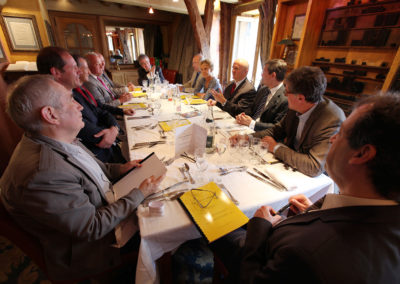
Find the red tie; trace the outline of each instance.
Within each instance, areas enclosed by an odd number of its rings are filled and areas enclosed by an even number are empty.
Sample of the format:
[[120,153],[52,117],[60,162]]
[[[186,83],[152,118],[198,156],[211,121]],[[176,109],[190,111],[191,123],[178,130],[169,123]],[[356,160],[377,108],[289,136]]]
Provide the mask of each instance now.
[[234,82],[232,86],[231,92],[231,96],[234,92],[236,87],[236,83]]
[[[93,95],[84,87],[82,86],[75,89],[90,103],[96,106],[96,107],[98,106],[97,102],[94,98]],[[88,96],[86,96],[87,93]],[[90,96],[90,100],[89,98]],[[86,94],[85,93],[86,91]]]

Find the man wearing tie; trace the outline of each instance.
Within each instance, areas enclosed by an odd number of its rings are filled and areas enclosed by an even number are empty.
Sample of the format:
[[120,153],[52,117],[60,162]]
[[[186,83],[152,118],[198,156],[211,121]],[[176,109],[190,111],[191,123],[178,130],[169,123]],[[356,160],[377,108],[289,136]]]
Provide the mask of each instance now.
[[203,59],[203,58],[202,54],[197,54],[193,57],[192,62],[192,66],[194,70],[194,71],[190,80],[183,85],[184,91],[187,92],[193,92],[196,87],[197,84],[200,80],[202,78],[200,70],[200,63]]
[[250,107],[254,100],[256,93],[253,85],[249,81],[247,77],[249,66],[248,62],[244,59],[236,59],[233,64],[232,69],[232,76],[234,80],[227,86],[223,94],[214,90],[211,91],[212,95],[214,96],[215,100],[209,100],[207,105],[216,106],[227,112],[234,117]]
[[236,116],[236,122],[240,124],[248,126],[252,130],[258,131],[272,127],[276,123],[280,121],[287,112],[288,103],[287,98],[284,93],[285,88],[283,84],[284,77],[287,69],[287,65],[286,62],[280,59],[273,59],[267,61],[263,69],[261,86],[257,92],[254,102],[248,110]]
[[102,75],[103,73],[102,63],[101,60],[97,54],[93,52],[91,52],[85,55],[90,71],[89,80],[83,84],[94,96],[96,100],[101,103],[113,106],[118,106],[128,101],[132,98],[131,94],[127,92],[120,95],[114,92],[112,88],[107,83]]

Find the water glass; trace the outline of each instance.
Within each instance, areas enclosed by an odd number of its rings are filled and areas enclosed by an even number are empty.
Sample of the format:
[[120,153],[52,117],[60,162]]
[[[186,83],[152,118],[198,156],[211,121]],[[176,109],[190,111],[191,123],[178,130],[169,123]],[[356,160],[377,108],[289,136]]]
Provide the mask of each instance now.
[[148,80],[144,80],[142,81],[143,89],[146,90],[147,90],[147,89],[149,85],[148,84]]
[[226,150],[227,148],[227,139],[223,137],[218,139],[216,145],[215,144],[216,148],[216,151],[220,157]]

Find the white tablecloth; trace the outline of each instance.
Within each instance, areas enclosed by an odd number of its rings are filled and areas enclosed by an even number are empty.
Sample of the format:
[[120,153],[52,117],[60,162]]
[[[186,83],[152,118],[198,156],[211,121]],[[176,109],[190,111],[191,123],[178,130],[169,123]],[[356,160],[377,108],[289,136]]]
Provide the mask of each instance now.
[[[262,170],[266,169],[293,191],[279,191],[273,187],[258,180],[243,172],[237,172],[222,176],[218,175],[218,166],[232,166],[232,154],[228,150],[222,155],[214,154],[208,155],[209,165],[207,171],[207,177],[203,176],[199,184],[199,174],[195,165],[182,158],[177,158],[168,168],[167,176],[159,187],[162,189],[184,179],[178,169],[185,162],[189,164],[196,184],[185,183],[170,190],[188,189],[203,185],[207,179],[223,184],[240,203],[238,206],[250,219],[261,205],[269,205],[278,210],[287,203],[290,196],[300,193],[311,196],[317,193],[333,192],[333,183],[331,179],[324,175],[314,178],[310,178],[296,171],[288,170],[280,163],[272,165],[256,165],[257,169]],[[140,206],[137,212],[139,223],[141,239],[136,275],[136,283],[159,283],[155,261],[165,253],[173,250],[186,241],[201,237],[200,233],[177,201],[165,201],[164,215],[160,217],[150,215],[147,208]],[[132,126],[152,123],[177,117],[175,110],[176,105],[172,102],[165,100],[161,100],[162,106],[159,116],[143,119],[125,120],[127,131],[128,144],[130,148],[136,143],[140,142],[160,140],[159,128],[132,131]],[[164,156],[165,160],[174,156],[174,135],[171,131],[167,136],[167,143],[158,145],[151,148],[143,148],[130,151],[130,159],[140,159],[154,151],[160,159]],[[222,120],[217,120],[217,125],[225,130],[242,130],[247,129],[236,124],[229,114],[224,113],[215,108],[215,117],[226,117]],[[203,115],[189,119],[193,122],[204,124]],[[192,106],[183,105],[181,111],[186,112],[193,110]],[[194,107],[205,112],[206,106],[202,105]],[[245,164],[252,168],[248,161]]]

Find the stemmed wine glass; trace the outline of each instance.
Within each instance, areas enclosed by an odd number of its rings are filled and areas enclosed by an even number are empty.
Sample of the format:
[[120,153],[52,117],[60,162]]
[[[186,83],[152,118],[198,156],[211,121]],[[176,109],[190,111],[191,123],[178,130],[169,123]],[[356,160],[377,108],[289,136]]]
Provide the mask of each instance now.
[[204,149],[201,149],[199,148],[195,150],[194,155],[195,160],[197,168],[199,171],[199,182],[202,183],[206,182],[205,175],[204,177],[206,171],[208,167],[208,163],[206,157],[206,155]]
[[142,81],[143,89],[143,90],[147,90],[148,86],[148,80],[144,80]]

